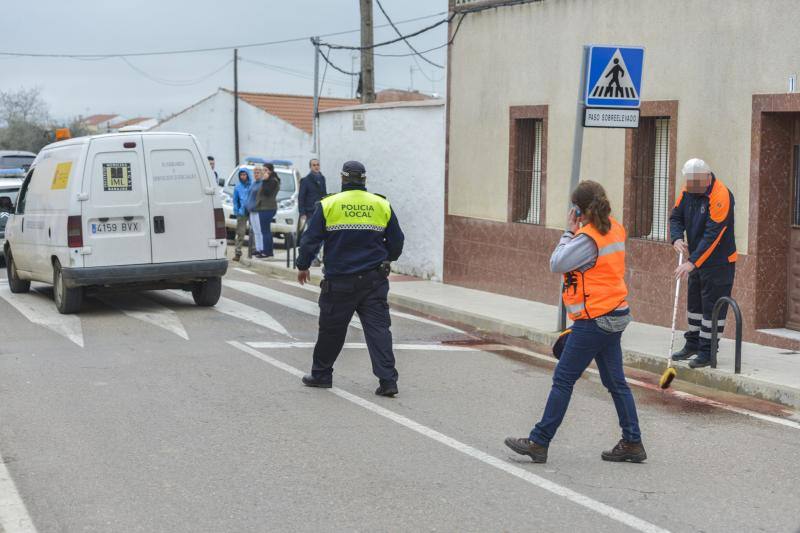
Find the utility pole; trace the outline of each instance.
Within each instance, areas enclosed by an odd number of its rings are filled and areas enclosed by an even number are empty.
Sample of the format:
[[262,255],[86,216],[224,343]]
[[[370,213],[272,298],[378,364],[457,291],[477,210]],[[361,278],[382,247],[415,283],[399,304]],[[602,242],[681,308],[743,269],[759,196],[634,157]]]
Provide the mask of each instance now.
[[371,103],[375,102],[374,75],[373,34],[373,23],[372,0],[360,0],[361,26],[361,68],[362,90],[362,103]]
[[320,39],[318,36],[311,39],[314,46],[314,81],[313,104],[312,138],[312,144],[314,155],[319,155],[319,149],[318,117],[319,109],[319,47]]
[[234,64],[233,68],[234,76],[234,131],[235,153],[235,162],[238,167],[240,160],[239,137],[238,108],[238,102],[239,98],[238,87],[238,49],[234,49]]

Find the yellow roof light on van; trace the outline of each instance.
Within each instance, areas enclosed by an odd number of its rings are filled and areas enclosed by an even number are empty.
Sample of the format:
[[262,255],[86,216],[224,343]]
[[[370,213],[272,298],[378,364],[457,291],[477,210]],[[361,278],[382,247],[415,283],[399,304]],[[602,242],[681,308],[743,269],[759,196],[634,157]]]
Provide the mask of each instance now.
[[56,141],[70,139],[72,136],[69,128],[59,128],[55,130],[55,137]]

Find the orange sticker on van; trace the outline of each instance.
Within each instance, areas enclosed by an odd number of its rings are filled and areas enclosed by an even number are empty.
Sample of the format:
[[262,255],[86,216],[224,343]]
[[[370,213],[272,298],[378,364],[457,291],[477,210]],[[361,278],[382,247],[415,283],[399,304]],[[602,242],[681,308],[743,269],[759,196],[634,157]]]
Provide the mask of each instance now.
[[67,189],[72,163],[71,161],[67,162],[58,163],[56,167],[51,187],[52,190]]

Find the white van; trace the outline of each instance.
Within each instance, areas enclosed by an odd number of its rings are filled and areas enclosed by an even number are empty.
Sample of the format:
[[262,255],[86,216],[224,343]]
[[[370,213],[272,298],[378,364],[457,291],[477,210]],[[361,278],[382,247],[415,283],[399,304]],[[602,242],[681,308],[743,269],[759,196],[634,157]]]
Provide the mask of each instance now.
[[13,293],[28,292],[31,281],[53,283],[56,308],[62,313],[78,312],[86,289],[109,287],[137,289],[179,288],[192,291],[195,302],[202,306],[216,305],[221,293],[221,278],[227,270],[225,220],[210,167],[195,138],[190,134],[153,132],[108,134],[67,140],[48,145],[37,156],[26,176],[18,197],[15,212],[7,221],[5,251],[9,287]]

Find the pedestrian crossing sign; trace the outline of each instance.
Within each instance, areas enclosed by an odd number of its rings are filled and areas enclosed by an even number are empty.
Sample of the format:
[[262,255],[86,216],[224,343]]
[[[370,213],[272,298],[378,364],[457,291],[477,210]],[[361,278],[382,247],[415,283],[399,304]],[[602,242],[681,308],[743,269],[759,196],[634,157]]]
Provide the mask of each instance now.
[[639,108],[640,105],[644,47],[601,46],[590,46],[586,78],[585,103],[587,107],[626,108]]

